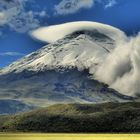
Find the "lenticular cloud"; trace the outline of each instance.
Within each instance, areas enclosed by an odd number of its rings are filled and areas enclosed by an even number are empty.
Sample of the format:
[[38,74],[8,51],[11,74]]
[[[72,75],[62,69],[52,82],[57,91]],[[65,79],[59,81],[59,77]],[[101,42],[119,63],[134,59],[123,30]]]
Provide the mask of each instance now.
[[57,25],[47,27],[43,27],[31,32],[31,35],[32,37],[42,41],[52,43],[58,40],[63,38],[67,35],[72,33],[76,31],[87,30],[91,31],[95,30],[95,29],[104,34],[115,40],[125,39],[125,34],[120,30],[114,27],[108,25],[95,22],[80,21],[78,22],[73,22]]
[[134,96],[140,96],[140,32],[137,36],[133,37],[127,37],[124,32],[120,31],[120,30],[110,26],[98,23],[92,22],[74,22],[70,23],[65,24],[48,27],[44,27],[32,32],[32,36],[40,40],[44,41],[49,42],[49,43],[54,42],[75,31],[82,30],[91,30],[96,29],[115,40],[116,42],[116,46],[114,50],[107,56],[105,60],[102,60],[102,62],[94,72],[91,64],[89,70],[90,74],[92,74],[93,79],[95,79],[101,82],[103,82],[109,85],[109,87],[115,89],[121,93],[125,95]]

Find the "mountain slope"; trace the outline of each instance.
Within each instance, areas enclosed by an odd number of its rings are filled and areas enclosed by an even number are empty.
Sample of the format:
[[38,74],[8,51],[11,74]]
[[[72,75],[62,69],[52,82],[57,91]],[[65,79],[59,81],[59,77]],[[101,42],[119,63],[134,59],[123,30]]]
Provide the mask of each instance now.
[[32,53],[17,61],[7,67],[0,70],[0,99],[11,99],[20,100],[25,103],[29,103],[36,106],[45,106],[56,103],[71,103],[76,102],[89,103],[93,102],[94,103],[108,102],[110,101],[117,102],[130,101],[134,99],[131,97],[125,96],[119,93],[114,90],[108,88],[108,86],[95,80],[90,78],[90,73],[94,74],[97,68],[115,47],[115,40],[104,34],[100,32],[96,29],[92,30],[83,30],[74,32],[57,41],[42,48],[37,51]]
[[69,104],[65,105],[59,104],[48,107],[49,108],[44,108],[33,111],[12,116],[1,116],[0,119],[0,131],[21,132],[60,132],[69,132],[73,133],[80,132],[101,132],[122,132],[130,132],[140,132],[140,103],[136,102],[132,102],[130,103],[115,103],[93,104]]
[[24,101],[24,102],[33,104],[39,106],[45,106],[49,104],[59,103],[74,102],[95,102],[93,103],[100,102],[107,102],[112,101],[116,102],[121,101],[126,101],[133,100],[133,98],[121,95],[121,94],[113,90],[108,88],[108,86],[98,82],[98,81],[93,80],[89,79],[89,75],[87,71],[84,71],[80,72],[76,69],[71,69],[73,70],[58,71],[52,70],[48,70],[45,72],[36,73],[25,71],[23,73],[15,74],[10,74],[10,78],[13,77],[15,78],[9,79],[7,77],[7,85],[3,90],[4,82],[1,88],[0,96],[7,98],[19,99]]

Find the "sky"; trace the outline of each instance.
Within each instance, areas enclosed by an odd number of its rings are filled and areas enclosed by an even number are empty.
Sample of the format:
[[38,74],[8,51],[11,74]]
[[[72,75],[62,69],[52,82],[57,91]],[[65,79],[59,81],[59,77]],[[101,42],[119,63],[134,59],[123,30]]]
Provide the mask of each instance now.
[[40,48],[47,43],[40,42],[32,38],[29,34],[30,32],[43,26],[47,26],[59,24],[68,22],[77,21],[91,21],[103,23],[116,27],[122,30],[128,35],[136,35],[140,30],[140,9],[139,11],[140,4],[140,0],[0,0],[0,66],[1,68],[8,65],[14,61]]

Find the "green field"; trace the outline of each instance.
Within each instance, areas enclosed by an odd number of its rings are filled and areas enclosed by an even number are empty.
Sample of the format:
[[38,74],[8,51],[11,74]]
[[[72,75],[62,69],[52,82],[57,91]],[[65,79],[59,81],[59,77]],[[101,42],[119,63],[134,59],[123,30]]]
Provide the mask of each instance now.
[[0,134],[0,140],[139,140],[140,138],[140,133],[139,135],[137,134],[130,134],[132,135],[128,134]]

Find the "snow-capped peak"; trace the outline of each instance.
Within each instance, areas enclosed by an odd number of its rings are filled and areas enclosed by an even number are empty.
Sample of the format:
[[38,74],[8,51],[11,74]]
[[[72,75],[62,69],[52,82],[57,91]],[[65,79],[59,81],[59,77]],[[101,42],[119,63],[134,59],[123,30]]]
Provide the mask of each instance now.
[[106,35],[101,33],[96,29],[97,30],[87,31],[78,31],[66,36],[64,37],[66,38],[61,39],[54,43],[48,45],[33,53],[28,55],[22,59],[12,64],[1,71],[0,74],[12,72],[20,72],[24,70],[33,71],[42,71],[50,69],[65,68],[70,68],[74,67],[79,69],[80,70],[92,68],[92,73],[96,68],[106,57],[114,48],[115,46],[115,41]]

